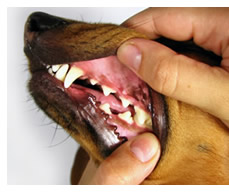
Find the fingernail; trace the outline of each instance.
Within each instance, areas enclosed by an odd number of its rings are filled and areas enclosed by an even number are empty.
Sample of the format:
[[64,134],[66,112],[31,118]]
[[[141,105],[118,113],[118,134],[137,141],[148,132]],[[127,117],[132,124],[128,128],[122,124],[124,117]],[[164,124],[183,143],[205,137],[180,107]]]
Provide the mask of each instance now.
[[137,159],[144,163],[152,159],[154,156],[158,151],[160,147],[159,143],[157,139],[153,134],[149,133],[146,133],[139,136],[131,143],[130,148],[132,152],[133,152]]
[[122,44],[118,50],[117,55],[120,61],[124,64],[128,66],[134,70],[134,71],[138,71],[139,68],[141,63],[142,57],[141,51],[140,51],[138,47],[133,44],[135,43],[130,42]]

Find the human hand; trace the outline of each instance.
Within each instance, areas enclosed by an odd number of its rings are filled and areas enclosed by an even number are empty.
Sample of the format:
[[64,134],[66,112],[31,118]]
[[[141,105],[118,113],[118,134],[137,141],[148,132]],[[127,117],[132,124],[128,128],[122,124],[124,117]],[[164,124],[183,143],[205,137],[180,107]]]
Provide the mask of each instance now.
[[165,95],[198,107],[207,112],[219,118],[229,127],[229,24],[228,20],[229,16],[229,8],[149,8],[126,21],[123,25],[134,29],[145,34],[151,39],[155,39],[161,36],[178,41],[183,41],[192,39],[196,44],[205,49],[213,51],[216,54],[222,56],[221,67],[212,67],[205,64],[176,53],[170,49],[156,42],[142,39],[132,39],[124,43],[118,50],[117,55],[120,61],[131,69],[155,90]]
[[[82,177],[80,184],[87,184],[104,185],[117,184],[121,185],[134,184],[140,184],[152,171],[155,167],[159,159],[161,150],[160,149],[160,145],[158,140],[153,134],[149,133],[145,133],[130,140],[123,144],[118,148],[106,159],[102,162],[98,169],[93,168],[93,164],[89,165]],[[91,171],[95,172],[91,180],[90,178],[93,175]]]

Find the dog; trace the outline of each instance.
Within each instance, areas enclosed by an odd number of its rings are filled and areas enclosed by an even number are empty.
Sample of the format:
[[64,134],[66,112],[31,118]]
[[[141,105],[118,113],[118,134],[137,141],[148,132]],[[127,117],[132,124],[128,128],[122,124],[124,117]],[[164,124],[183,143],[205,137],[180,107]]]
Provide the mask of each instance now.
[[[24,51],[29,61],[29,68],[32,75],[28,88],[37,105],[53,120],[64,128],[76,141],[80,143],[84,150],[80,149],[76,158],[73,170],[79,173],[73,182],[77,183],[82,173],[88,157],[85,153],[85,150],[97,165],[98,165],[120,145],[132,137],[144,132],[153,132],[160,141],[162,149],[161,157],[155,170],[141,184],[229,184],[229,132],[225,125],[217,118],[195,107],[162,95],[149,88],[147,84],[138,78],[135,74],[120,63],[115,55],[118,47],[124,42],[132,38],[147,38],[145,35],[121,26],[110,24],[93,24],[56,17],[42,12],[36,12],[30,15],[25,25],[24,40]],[[175,51],[211,65],[220,64],[220,57],[197,46],[191,41],[179,42],[160,37],[157,41],[171,48]],[[79,166],[79,162],[84,160],[84,166]]]

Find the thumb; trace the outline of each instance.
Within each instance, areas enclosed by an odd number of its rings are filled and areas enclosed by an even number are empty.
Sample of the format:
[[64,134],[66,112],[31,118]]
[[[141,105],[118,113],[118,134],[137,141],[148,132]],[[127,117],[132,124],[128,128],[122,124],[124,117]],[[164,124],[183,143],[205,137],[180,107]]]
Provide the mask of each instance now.
[[160,93],[165,95],[198,107],[214,115],[223,120],[229,121],[228,117],[229,105],[228,95],[229,91],[228,83],[229,81],[229,73],[222,68],[218,67],[212,67],[185,56],[177,53],[165,46],[154,41],[142,39],[131,39],[121,45],[117,52],[118,59],[124,64],[130,68],[142,79],[149,84],[152,88]]
[[97,170],[93,178],[91,183],[94,184],[100,185],[117,184],[121,185],[140,184],[152,171],[155,167],[159,159],[160,155],[160,145],[158,140],[153,134],[149,133],[145,133],[138,136],[128,141],[122,145],[117,149],[105,160],[102,163]]

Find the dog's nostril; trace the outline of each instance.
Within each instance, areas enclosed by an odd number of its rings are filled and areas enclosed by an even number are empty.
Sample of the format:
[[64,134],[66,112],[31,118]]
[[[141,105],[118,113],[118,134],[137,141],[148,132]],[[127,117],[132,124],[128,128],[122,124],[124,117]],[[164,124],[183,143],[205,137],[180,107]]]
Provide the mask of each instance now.
[[36,12],[32,14],[31,14],[28,20],[28,31],[33,32],[39,32],[46,31],[50,29],[54,28],[58,26],[63,25],[67,23],[66,21],[62,19],[42,12]]

